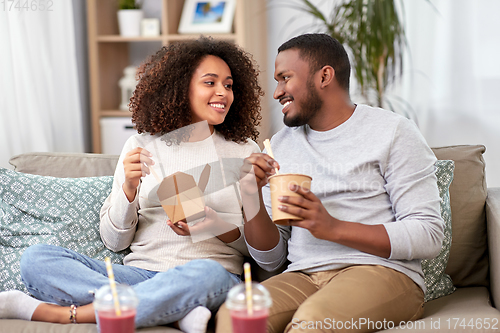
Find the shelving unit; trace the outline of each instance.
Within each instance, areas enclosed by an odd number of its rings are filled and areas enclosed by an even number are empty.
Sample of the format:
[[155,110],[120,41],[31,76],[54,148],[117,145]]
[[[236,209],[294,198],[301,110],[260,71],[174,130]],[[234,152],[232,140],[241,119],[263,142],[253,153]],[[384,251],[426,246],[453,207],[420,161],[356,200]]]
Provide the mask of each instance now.
[[[93,152],[102,153],[101,130],[100,121],[101,117],[130,117],[130,112],[120,110],[121,92],[118,82],[123,75],[124,68],[132,64],[129,58],[129,43],[157,42],[159,48],[170,43],[199,37],[199,34],[178,34],[177,32],[184,3],[184,0],[149,0],[161,2],[161,35],[156,37],[121,37],[118,32],[117,11],[117,0],[87,0],[88,36],[91,106],[91,120]],[[265,72],[267,60],[266,15],[266,0],[237,0],[232,34],[209,34],[215,38],[219,38],[235,42],[253,55],[261,70]],[[266,124],[266,103],[263,99],[263,124]],[[266,78],[262,74],[261,81],[262,88],[266,91]],[[266,126],[262,125],[261,134],[265,136]]]

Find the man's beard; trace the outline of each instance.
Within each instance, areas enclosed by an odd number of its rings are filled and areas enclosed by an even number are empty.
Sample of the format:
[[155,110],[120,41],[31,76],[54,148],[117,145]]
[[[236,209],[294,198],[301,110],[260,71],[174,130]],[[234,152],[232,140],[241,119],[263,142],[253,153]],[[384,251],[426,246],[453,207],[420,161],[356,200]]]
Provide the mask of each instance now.
[[291,127],[296,127],[308,124],[311,119],[316,115],[323,105],[323,101],[320,99],[319,95],[315,89],[314,85],[312,80],[308,79],[307,83],[307,87],[308,97],[305,101],[301,102],[298,106],[299,113],[293,117],[285,115],[283,121],[286,126]]

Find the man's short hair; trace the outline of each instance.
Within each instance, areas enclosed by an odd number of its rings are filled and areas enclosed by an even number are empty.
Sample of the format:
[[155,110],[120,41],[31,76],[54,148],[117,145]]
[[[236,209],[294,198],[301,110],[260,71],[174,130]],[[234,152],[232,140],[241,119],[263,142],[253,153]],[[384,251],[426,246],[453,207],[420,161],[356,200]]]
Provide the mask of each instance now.
[[349,91],[350,69],[350,62],[346,51],[342,44],[332,37],[326,34],[318,33],[313,34],[304,34],[293,38],[282,44],[278,49],[278,53],[290,49],[297,49],[301,58],[309,62],[311,73],[315,73],[327,64],[335,69],[335,76],[338,83],[344,90]]

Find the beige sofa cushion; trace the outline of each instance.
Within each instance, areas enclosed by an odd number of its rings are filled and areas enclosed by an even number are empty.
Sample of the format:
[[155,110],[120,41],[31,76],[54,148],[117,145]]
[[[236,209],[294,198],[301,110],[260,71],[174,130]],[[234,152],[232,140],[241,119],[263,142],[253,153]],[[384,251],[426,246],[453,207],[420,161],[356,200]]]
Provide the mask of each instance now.
[[487,190],[485,176],[485,163],[482,155],[485,151],[485,147],[481,145],[465,145],[433,148],[436,158],[455,161],[454,179],[450,187],[450,193],[452,217],[452,244],[446,273],[450,275],[455,286],[488,286],[488,263],[487,236],[485,218],[485,202],[487,195]]
[[424,311],[423,318],[412,322],[407,322],[396,330],[387,330],[379,331],[386,333],[399,331],[413,333],[435,333],[439,332],[458,333],[471,333],[500,332],[500,312],[491,306],[489,299],[489,292],[487,288],[483,287],[471,287],[469,288],[459,288],[453,294],[426,303]]
[[104,176],[113,176],[119,155],[92,154],[80,153],[56,153],[34,152],[14,156],[10,159],[9,163],[14,166],[16,171],[20,172],[46,176],[50,176],[64,178],[91,177]]
[[[74,333],[98,333],[96,324],[79,324],[75,325],[65,324],[57,324],[41,322],[35,322],[20,320],[4,319],[0,319],[0,333]],[[181,331],[172,327],[164,326],[159,326],[155,327],[141,328],[135,330],[138,333],[182,333]]]

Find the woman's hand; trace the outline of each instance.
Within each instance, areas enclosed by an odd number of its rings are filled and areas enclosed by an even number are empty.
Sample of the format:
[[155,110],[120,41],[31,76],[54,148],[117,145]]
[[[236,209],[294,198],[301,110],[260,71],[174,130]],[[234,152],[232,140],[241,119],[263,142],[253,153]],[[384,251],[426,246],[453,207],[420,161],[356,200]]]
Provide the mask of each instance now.
[[188,225],[185,220],[180,221],[174,224],[169,218],[167,221],[167,225],[172,228],[173,231],[177,234],[181,236],[190,236],[191,234],[190,229]]
[[204,240],[213,237],[217,237],[223,241],[229,243],[239,238],[240,234],[237,226],[231,223],[228,223],[221,219],[215,211],[206,205],[205,210],[205,219],[189,227],[185,221],[180,221],[174,225],[169,219],[166,224],[169,225],[176,234],[183,236],[193,236],[194,240]]
[[122,187],[124,192],[127,197],[128,201],[131,202],[135,199],[137,187],[138,187],[140,182],[141,178],[149,174],[150,173],[149,166],[154,165],[154,161],[151,159],[152,155],[150,152],[142,148],[139,147],[134,149],[127,153],[123,161],[124,170],[125,176],[125,181]]

